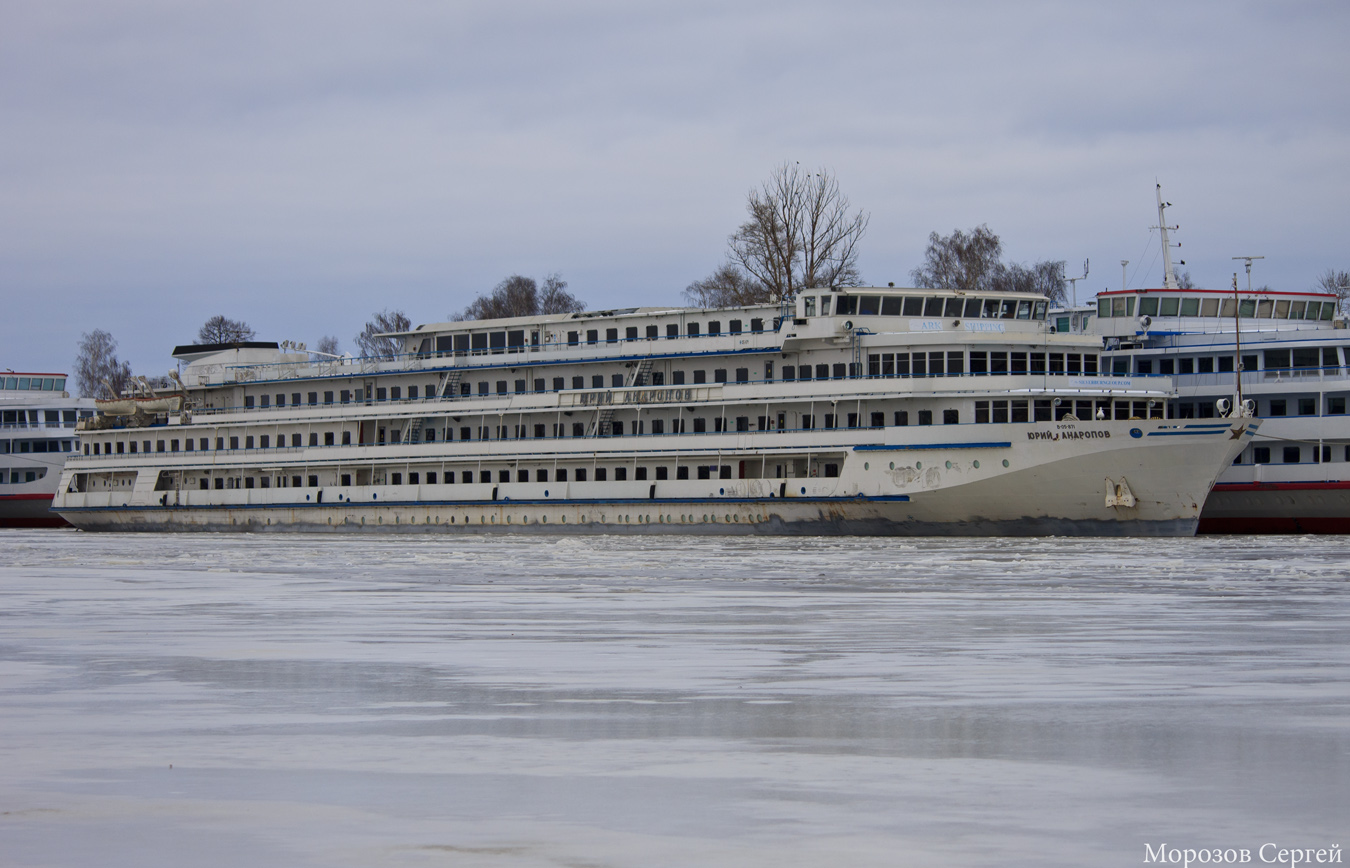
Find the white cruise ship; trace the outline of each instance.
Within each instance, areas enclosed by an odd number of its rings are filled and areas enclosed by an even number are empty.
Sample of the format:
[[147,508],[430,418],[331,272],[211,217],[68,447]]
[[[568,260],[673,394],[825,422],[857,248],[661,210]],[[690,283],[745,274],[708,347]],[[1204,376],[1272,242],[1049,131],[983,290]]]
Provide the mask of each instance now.
[[71,397],[66,390],[67,374],[5,371],[0,373],[0,527],[33,527],[62,526],[67,523],[49,510],[65,459],[75,452],[77,445],[75,429],[79,418],[93,416],[93,401]]
[[1051,313],[1056,330],[1099,335],[1103,344],[1103,373],[1133,382],[1173,382],[1178,393],[1166,402],[1166,418],[1180,422],[1218,420],[1224,408],[1244,401],[1263,422],[1261,429],[1221,475],[1204,506],[1199,525],[1200,533],[1350,533],[1350,374],[1350,332],[1333,293],[1251,290],[1249,260],[1246,291],[1235,285],[1225,290],[1180,288],[1170,260],[1165,205],[1159,193],[1158,204],[1164,267],[1163,287],[1099,293],[1094,305]]
[[1088,329],[1104,337],[1104,368],[1135,383],[1152,378],[1176,383],[1177,395],[1167,401],[1166,417],[1180,421],[1217,419],[1225,402],[1249,401],[1254,412],[1264,420],[1260,431],[1222,474],[1204,507],[1199,528],[1201,533],[1344,533],[1350,530],[1350,376],[1350,332],[1336,312],[1335,295],[1301,292],[1163,289],[1100,293]]
[[1103,376],[1095,336],[1053,333],[1043,297],[892,288],[804,291],[790,308],[755,306],[725,309],[651,308],[424,325],[398,337],[406,351],[393,359],[325,360],[264,343],[178,347],[184,403],[163,413],[99,416],[81,432],[81,453],[67,463],[54,509],[80,528],[131,530],[386,530],[426,532],[821,534],[1192,534],[1210,486],[1260,426],[1253,418],[1170,420],[1155,418],[1174,394],[1168,380]]

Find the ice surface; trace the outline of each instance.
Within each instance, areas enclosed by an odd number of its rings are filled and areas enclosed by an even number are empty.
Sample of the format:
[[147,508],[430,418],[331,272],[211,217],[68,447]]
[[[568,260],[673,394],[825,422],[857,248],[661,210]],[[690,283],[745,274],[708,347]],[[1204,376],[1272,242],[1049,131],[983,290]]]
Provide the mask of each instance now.
[[22,866],[500,865],[505,866],[1140,865],[1145,843],[1200,847],[1343,845],[1350,805],[1350,540],[1327,538],[1152,540],[969,540],[417,537],[84,534],[62,530],[0,533],[0,864]]

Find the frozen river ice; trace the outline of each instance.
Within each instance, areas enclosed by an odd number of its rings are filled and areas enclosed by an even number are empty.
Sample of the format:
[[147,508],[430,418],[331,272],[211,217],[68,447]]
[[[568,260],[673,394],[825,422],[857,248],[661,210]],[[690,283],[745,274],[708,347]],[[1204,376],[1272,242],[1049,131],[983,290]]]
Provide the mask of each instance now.
[[1149,845],[1251,848],[1273,841],[1283,848],[1350,844],[1350,539],[976,540],[415,537],[85,534],[68,531],[0,531],[0,864],[7,866],[874,866],[1141,865]]

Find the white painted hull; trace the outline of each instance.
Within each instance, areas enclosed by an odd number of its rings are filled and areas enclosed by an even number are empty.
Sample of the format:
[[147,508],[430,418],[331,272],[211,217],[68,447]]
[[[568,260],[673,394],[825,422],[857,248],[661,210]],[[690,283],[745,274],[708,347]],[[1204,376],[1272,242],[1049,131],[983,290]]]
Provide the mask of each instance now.
[[[1191,535],[1211,486],[1259,423],[1239,419],[1183,429],[1176,423],[1136,420],[908,428],[837,433],[873,443],[840,444],[845,455],[839,477],[476,484],[156,491],[144,479],[125,490],[72,491],[74,475],[98,466],[97,460],[74,459],[69,466],[54,508],[71,523],[86,530],[450,532],[940,535]],[[759,462],[761,451],[729,448],[737,442],[759,445],[769,440],[729,436],[705,439],[704,448],[725,443],[719,462]],[[1134,504],[1108,505],[1108,481],[1125,484]],[[357,447],[382,460],[400,460],[388,450]],[[617,450],[625,444],[610,440],[600,445]],[[311,467],[326,451],[312,450]]]

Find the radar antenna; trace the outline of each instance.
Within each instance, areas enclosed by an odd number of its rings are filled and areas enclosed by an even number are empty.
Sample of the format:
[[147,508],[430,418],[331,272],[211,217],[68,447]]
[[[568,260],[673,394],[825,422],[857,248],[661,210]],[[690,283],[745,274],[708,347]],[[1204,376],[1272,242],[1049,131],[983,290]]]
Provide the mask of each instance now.
[[1072,301],[1071,306],[1075,308],[1077,304],[1076,297],[1076,285],[1077,281],[1086,279],[1089,272],[1089,260],[1085,259],[1083,265],[1084,274],[1080,277],[1074,278],[1064,278],[1070,284]]

